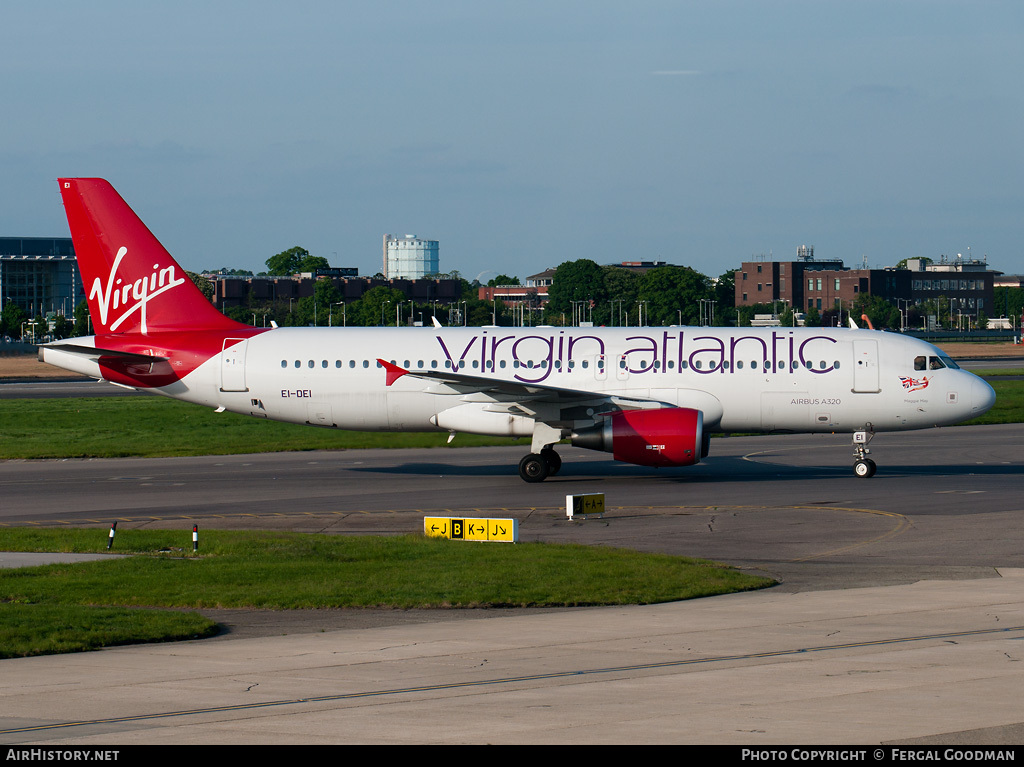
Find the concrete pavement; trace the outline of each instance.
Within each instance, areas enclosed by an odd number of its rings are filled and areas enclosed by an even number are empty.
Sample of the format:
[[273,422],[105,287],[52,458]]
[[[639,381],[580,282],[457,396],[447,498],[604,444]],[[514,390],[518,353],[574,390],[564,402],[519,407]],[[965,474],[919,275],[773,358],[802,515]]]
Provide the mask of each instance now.
[[94,653],[0,661],[0,741],[10,744],[387,743],[718,743],[741,744],[1018,743],[1024,728],[1024,569],[1005,569],[984,580],[922,581],[909,585],[793,593],[772,590],[663,605],[552,611],[471,621],[454,621],[249,639],[227,639],[117,648]]

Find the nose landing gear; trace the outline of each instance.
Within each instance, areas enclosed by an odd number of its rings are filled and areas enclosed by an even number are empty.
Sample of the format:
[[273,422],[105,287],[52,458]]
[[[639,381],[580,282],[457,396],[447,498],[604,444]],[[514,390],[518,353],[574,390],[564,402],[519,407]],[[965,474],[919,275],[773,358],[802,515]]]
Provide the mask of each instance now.
[[854,458],[853,471],[858,478],[869,478],[874,476],[877,467],[874,461],[866,456],[871,452],[867,447],[874,435],[872,424],[868,423],[864,430],[853,433]]

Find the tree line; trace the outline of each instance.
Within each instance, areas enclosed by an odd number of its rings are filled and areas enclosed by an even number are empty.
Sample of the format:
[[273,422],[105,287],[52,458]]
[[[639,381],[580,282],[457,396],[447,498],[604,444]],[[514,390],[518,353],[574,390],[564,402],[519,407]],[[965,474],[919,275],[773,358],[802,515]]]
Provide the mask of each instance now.
[[[782,326],[796,324],[793,307],[769,304],[735,307],[735,269],[713,279],[687,266],[660,266],[641,272],[617,266],[601,266],[587,258],[562,263],[554,272],[545,306],[535,297],[514,308],[499,300],[488,301],[478,298],[479,283],[466,280],[456,272],[436,276],[460,280],[459,298],[449,303],[410,301],[400,290],[386,286],[373,287],[356,300],[346,302],[331,277],[321,277],[314,286],[313,295],[296,300],[254,301],[224,311],[235,320],[259,326],[388,326],[418,324],[430,325],[434,316],[443,325],[538,325],[571,326],[585,322],[596,326],[681,325],[749,326],[756,315],[777,313]],[[881,297],[861,294],[852,305],[845,304],[824,310],[808,309],[803,319],[808,326],[845,325],[850,314],[858,321],[866,314],[876,329],[921,328],[927,316],[936,315],[942,327],[955,327],[957,319],[941,299],[901,310]],[[74,318],[30,318],[10,301],[0,312],[0,334],[20,339],[21,335],[64,337],[87,335],[92,332],[85,300],[76,307]],[[296,246],[266,260],[267,274],[283,276],[330,267],[328,261]],[[1024,288],[996,288],[993,313],[1019,318],[1024,310]],[[196,273],[187,273],[208,298],[213,300],[214,284]],[[489,281],[488,285],[519,285],[519,278],[503,274]],[[987,319],[981,314],[977,324],[983,328]],[[240,270],[220,269],[219,273],[236,273]]]

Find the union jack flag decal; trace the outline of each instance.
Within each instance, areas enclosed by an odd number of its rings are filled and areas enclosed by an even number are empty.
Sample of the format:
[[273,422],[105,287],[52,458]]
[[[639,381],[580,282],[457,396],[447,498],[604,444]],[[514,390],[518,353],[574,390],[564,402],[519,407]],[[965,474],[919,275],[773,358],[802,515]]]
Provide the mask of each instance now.
[[905,390],[911,392],[927,388],[929,384],[929,379],[925,377],[921,379],[917,379],[905,376],[900,376],[900,379]]

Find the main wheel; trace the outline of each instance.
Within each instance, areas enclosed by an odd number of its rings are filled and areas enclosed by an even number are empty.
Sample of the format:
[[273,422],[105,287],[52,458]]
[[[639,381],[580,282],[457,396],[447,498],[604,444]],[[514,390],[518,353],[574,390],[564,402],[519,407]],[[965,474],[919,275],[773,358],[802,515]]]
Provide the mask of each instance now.
[[854,474],[860,478],[869,478],[874,475],[877,467],[874,461],[870,459],[858,459],[853,466]]
[[562,465],[562,460],[555,450],[549,448],[541,451],[541,455],[546,461],[548,465],[548,475],[553,476],[557,474]]
[[522,479],[527,482],[534,483],[543,481],[549,475],[549,468],[548,461],[541,455],[532,453],[527,455],[520,461],[519,468],[519,472]]

